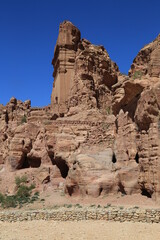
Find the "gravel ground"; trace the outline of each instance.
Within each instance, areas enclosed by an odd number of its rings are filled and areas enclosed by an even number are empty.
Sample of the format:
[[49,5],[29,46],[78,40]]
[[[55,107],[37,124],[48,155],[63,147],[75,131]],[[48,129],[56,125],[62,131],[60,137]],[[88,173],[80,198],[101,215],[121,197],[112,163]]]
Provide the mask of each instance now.
[[95,221],[66,222],[45,221],[42,220],[38,221],[18,222],[14,223],[0,222],[0,239],[3,240],[64,240],[129,240],[160,240],[160,229],[159,224],[139,223],[133,223],[129,222],[121,223],[117,222]]

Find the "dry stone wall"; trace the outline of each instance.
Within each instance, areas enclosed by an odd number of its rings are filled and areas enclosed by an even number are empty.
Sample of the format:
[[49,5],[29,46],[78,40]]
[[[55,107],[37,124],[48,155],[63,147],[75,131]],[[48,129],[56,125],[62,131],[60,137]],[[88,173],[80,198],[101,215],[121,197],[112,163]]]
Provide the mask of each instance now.
[[54,221],[73,221],[94,220],[101,220],[110,221],[127,222],[125,221],[133,222],[154,223],[160,223],[160,209],[133,209],[135,208],[127,209],[121,209],[117,207],[118,208],[110,209],[74,209],[52,210],[43,210],[21,211],[10,211],[0,212],[0,221],[5,222],[16,222],[37,220]]

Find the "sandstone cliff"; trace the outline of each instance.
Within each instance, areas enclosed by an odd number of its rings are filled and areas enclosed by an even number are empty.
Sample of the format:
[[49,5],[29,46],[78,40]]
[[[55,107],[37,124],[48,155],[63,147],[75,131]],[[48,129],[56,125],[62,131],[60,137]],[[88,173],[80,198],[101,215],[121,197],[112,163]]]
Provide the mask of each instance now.
[[[101,195],[114,194],[131,194],[138,193],[157,200],[160,196],[160,90],[159,65],[160,61],[159,42],[159,37],[141,50],[131,66],[129,76],[125,76],[119,72],[118,66],[112,61],[103,46],[95,46],[85,39],[81,39],[80,31],[70,22],[66,21],[60,25],[59,34],[55,49],[53,61],[54,71],[54,80],[51,101],[51,106],[43,108],[31,108],[30,101],[22,102],[12,98],[6,106],[0,105],[0,190],[11,194],[14,190],[14,176],[28,174],[30,182],[34,182],[40,191],[50,188],[54,190],[64,191],[71,196],[78,195],[97,197]],[[134,74],[140,71],[142,74]]]
[[136,73],[134,72],[140,71],[140,74],[144,75],[148,75],[151,77],[159,77],[160,75],[160,37],[160,33],[157,38],[152,42],[148,44],[142,48],[134,60],[130,70],[129,73],[130,77],[131,76]]
[[107,52],[103,46],[96,46],[92,44],[86,39],[80,39],[80,32],[72,23],[64,21],[60,26],[58,39],[56,44],[54,57],[52,63],[54,67],[54,81],[52,94],[51,101],[52,109],[59,114],[63,114],[68,112],[71,107],[80,106],[84,109],[91,109],[96,108],[104,110],[108,105],[111,105],[111,86],[117,83],[118,75],[119,72],[118,67],[109,57]]

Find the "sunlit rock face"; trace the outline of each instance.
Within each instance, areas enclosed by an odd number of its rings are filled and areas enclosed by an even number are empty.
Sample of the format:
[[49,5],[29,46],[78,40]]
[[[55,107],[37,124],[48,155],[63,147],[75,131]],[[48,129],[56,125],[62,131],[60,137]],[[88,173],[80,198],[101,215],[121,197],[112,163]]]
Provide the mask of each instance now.
[[151,77],[160,77],[160,33],[157,38],[152,42],[143,47],[135,58],[132,65],[130,70],[129,73],[130,76],[134,76],[135,74],[139,72],[140,75],[147,75]]
[[122,194],[133,195],[138,193],[157,200],[160,196],[160,90],[159,65],[160,56],[159,51],[159,37],[140,51],[132,64],[129,77],[120,73],[117,65],[110,58],[103,46],[95,46],[85,39],[81,39],[80,31],[70,22],[66,21],[60,25],[59,32],[52,63],[54,67],[54,80],[51,99],[51,105],[43,108],[32,108],[30,100],[22,102],[12,97],[6,106],[0,105],[0,192],[13,193],[15,188],[14,181],[15,176],[26,174],[30,182],[34,183],[39,191],[50,189],[54,191],[63,191],[71,196],[89,196],[96,197],[111,194]]
[[117,65],[111,61],[107,52],[103,46],[96,46],[90,43],[88,40],[79,38],[81,37],[80,31],[70,22],[66,21],[60,24],[59,33],[55,49],[54,56],[52,63],[54,67],[54,74],[53,72],[54,80],[51,100],[51,104],[53,111],[62,114],[68,112],[70,107],[74,107],[80,105],[85,109],[94,108],[105,108],[106,105],[111,103],[111,97],[110,90],[112,85],[116,83],[118,78],[117,75],[119,72]]

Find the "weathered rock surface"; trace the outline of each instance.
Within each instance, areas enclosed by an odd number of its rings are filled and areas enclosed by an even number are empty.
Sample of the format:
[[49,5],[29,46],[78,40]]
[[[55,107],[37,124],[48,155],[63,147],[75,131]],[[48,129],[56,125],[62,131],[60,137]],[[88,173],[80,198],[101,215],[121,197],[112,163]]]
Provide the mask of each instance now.
[[[138,193],[157,200],[160,196],[160,90],[159,65],[160,59],[159,46],[159,36],[155,41],[143,48],[135,59],[130,71],[130,77],[120,74],[117,66],[110,58],[103,46],[96,46],[81,37],[80,31],[71,23],[65,20],[60,26],[59,34],[55,49],[53,61],[54,71],[54,81],[51,99],[51,106],[43,108],[32,108],[30,101],[21,102],[13,97],[6,106],[0,105],[0,178],[1,182],[0,191],[7,193],[14,193],[14,179],[16,175],[28,175],[29,181],[33,182],[40,191],[50,188],[54,190],[64,191],[71,196],[78,195],[87,195],[96,197],[108,194],[131,194]],[[136,79],[133,76],[136,71],[142,71],[142,75]]]
[[134,60],[132,65],[131,66],[131,70],[130,68],[129,75],[131,76],[135,75],[136,72],[140,72],[140,75],[148,75],[151,77],[159,77],[160,75],[160,33],[157,38],[152,42],[148,44],[143,48],[140,51]]
[[92,44],[86,39],[80,39],[80,32],[72,23],[64,21],[60,26],[58,39],[56,44],[54,57],[52,63],[54,67],[54,74],[53,72],[54,79],[53,90],[52,92],[51,103],[53,110],[59,114],[67,113],[70,107],[81,106],[82,109],[91,109],[93,108],[104,109],[111,104],[111,86],[117,82],[119,70],[117,65],[110,59],[108,54],[103,46],[96,46]]

